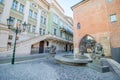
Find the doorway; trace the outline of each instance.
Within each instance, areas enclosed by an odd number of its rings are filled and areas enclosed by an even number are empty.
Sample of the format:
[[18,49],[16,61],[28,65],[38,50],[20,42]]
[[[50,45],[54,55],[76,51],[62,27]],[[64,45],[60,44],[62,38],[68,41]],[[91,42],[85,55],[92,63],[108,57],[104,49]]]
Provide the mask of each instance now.
[[39,46],[39,53],[44,53],[44,41],[40,41]]
[[67,53],[68,49],[68,45],[66,44],[65,52],[66,51]]

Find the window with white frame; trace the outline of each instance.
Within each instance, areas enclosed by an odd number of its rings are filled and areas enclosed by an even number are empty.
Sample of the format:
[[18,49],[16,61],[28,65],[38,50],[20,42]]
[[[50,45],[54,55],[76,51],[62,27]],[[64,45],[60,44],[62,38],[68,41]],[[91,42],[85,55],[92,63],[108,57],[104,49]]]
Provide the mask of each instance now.
[[58,18],[55,14],[53,17],[53,22],[57,24],[58,22]]
[[43,29],[43,36],[45,33],[45,29]]
[[32,27],[32,31],[34,34],[35,30],[35,26]]
[[24,5],[22,4],[20,4],[19,12],[23,13],[24,9]]
[[77,29],[80,29],[80,23],[78,21],[77,25]]
[[44,18],[44,25],[46,25],[46,18]]
[[33,11],[31,10],[29,10],[29,16],[32,17]]
[[28,32],[31,32],[31,24],[29,24],[28,28]]
[[62,28],[63,24],[63,23],[64,22],[60,21],[60,25]]
[[62,37],[62,31],[60,31],[60,37]]
[[37,19],[37,14],[38,13],[34,12],[34,19]]
[[12,4],[12,9],[13,9],[17,10],[18,2],[15,0],[14,0]]
[[43,23],[43,16],[41,16],[40,23]]
[[40,35],[42,35],[42,29],[41,27],[39,31]]
[[112,2],[114,0],[107,0],[108,2]]
[[115,14],[111,15],[110,16],[110,21],[112,22],[116,22],[117,20],[117,15]]
[[56,35],[57,31],[56,27],[55,29],[54,27],[54,35]]
[[41,15],[41,19],[40,22],[45,25],[46,25],[46,17],[42,16]]

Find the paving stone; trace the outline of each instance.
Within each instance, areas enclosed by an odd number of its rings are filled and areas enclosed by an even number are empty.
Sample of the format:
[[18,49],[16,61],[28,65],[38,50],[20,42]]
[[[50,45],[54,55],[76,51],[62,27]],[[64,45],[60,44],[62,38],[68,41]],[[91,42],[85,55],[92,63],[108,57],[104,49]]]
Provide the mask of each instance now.
[[105,73],[101,73],[87,67],[77,66],[71,66],[67,65],[59,64],[54,61],[54,59],[46,59],[40,60],[42,59],[38,60],[40,59],[36,60],[35,60],[27,62],[20,63],[13,65],[8,64],[0,65],[0,80],[120,80],[115,74],[111,72]]

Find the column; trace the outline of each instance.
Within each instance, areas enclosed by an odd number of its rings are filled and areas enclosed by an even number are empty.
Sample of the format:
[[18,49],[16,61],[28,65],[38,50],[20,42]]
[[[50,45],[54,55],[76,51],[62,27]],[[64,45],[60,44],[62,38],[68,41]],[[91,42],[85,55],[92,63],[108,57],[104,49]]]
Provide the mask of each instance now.
[[19,11],[20,5],[20,3],[18,1],[17,11]]
[[1,19],[0,19],[3,24],[7,24],[7,19],[8,19],[10,15],[10,11],[12,6],[13,0],[5,0],[4,3],[4,7],[3,11],[1,15]]
[[23,24],[24,22],[28,23],[29,12],[30,6],[30,1],[26,1],[26,4],[24,12],[24,17]]
[[40,22],[41,10],[38,10],[37,20],[37,24],[35,33],[38,33],[39,34]]
[[50,32],[48,29],[49,25],[48,24],[48,18],[49,20],[48,16],[48,12],[47,11],[46,23],[45,34],[51,33]]

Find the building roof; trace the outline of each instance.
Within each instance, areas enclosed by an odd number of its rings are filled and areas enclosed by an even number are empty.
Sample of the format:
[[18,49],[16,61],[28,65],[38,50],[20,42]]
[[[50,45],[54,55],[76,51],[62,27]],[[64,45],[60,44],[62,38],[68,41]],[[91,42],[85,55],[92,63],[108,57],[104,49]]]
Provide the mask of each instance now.
[[83,0],[79,2],[71,7],[72,10],[78,6],[87,2],[88,1],[90,0]]

